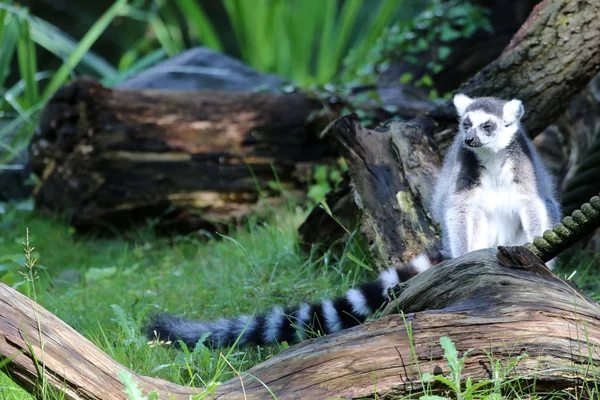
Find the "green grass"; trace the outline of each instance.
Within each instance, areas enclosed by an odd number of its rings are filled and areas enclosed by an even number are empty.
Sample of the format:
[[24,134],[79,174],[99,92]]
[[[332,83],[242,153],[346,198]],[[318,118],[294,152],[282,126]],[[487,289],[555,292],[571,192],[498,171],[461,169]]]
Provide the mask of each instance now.
[[[325,258],[316,258],[302,254],[297,245],[296,229],[306,216],[304,211],[289,208],[266,223],[251,223],[233,233],[229,240],[212,240],[191,236],[177,238],[173,241],[154,237],[148,230],[139,230],[126,237],[107,240],[75,237],[68,226],[56,220],[43,219],[34,212],[8,208],[0,223],[0,280],[17,287],[22,292],[31,295],[19,271],[26,271],[23,246],[28,227],[40,278],[35,281],[37,300],[43,306],[90,339],[117,361],[143,374],[158,376],[183,385],[207,386],[212,381],[224,381],[234,376],[232,370],[219,356],[219,351],[200,350],[185,357],[183,353],[162,347],[149,347],[139,328],[143,320],[150,312],[167,311],[193,318],[215,318],[265,310],[275,305],[303,299],[312,300],[341,293],[357,282],[372,277],[364,268],[347,258],[337,263],[331,255]],[[279,351],[281,345],[229,354],[228,360],[236,370],[244,370]],[[9,387],[12,399],[26,398],[5,378],[1,378],[0,388]]]
[[[82,238],[75,236],[69,226],[58,220],[42,218],[32,211],[4,205],[0,228],[0,280],[33,297],[30,286],[19,272],[26,272],[24,246],[28,228],[39,278],[34,281],[35,296],[40,304],[90,339],[114,359],[142,374],[161,377],[179,384],[207,387],[236,376],[231,367],[242,372],[282,349],[287,345],[224,351],[227,362],[217,352],[201,347],[184,352],[160,346],[150,347],[140,332],[140,324],[149,313],[167,311],[193,318],[209,319],[263,311],[276,304],[286,304],[304,299],[313,300],[342,293],[356,283],[374,277],[361,264],[366,261],[360,257],[360,249],[350,246],[353,256],[337,260],[332,253],[320,258],[301,253],[297,244],[297,227],[305,219],[306,211],[290,206],[277,213],[266,223],[251,222],[221,240],[207,239],[195,234],[170,240],[156,237],[145,229],[140,229],[125,236],[111,239]],[[563,271],[578,270],[574,277],[579,285],[597,298],[600,277],[591,264],[597,259],[588,253],[577,252],[578,256],[564,266]],[[3,399],[27,399],[31,398],[4,376],[0,375],[0,390]]]

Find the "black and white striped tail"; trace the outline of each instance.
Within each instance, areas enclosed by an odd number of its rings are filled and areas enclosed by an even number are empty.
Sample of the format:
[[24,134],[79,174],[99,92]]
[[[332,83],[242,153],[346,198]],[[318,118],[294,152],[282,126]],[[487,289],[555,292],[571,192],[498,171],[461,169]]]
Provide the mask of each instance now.
[[441,261],[441,255],[436,252],[420,255],[408,264],[397,268],[391,268],[383,272],[376,281],[365,283],[356,288],[350,289],[345,295],[335,299],[327,299],[311,304],[305,302],[293,307],[284,308],[277,306],[264,315],[248,316],[240,316],[229,319],[221,319],[214,321],[190,321],[168,314],[162,314],[155,316],[146,329],[146,333],[149,337],[163,341],[170,341],[176,344],[180,340],[192,349],[202,337],[207,334],[206,344],[213,347],[221,347],[233,345],[237,341],[240,346],[249,345],[261,345],[285,342],[292,343],[324,334],[329,334],[358,325],[389,301],[388,289],[407,280]]

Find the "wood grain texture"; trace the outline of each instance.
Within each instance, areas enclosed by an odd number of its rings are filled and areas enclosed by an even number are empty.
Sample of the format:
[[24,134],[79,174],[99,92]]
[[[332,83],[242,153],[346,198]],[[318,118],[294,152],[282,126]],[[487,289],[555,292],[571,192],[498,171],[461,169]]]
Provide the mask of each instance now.
[[[494,369],[488,353],[507,369],[511,360],[523,357],[508,374],[508,378],[520,376],[524,385],[535,383],[535,388],[540,391],[575,388],[584,381],[592,381],[600,369],[600,356],[594,349],[600,342],[600,311],[596,303],[553,275],[532,253],[522,248],[504,249],[499,259],[496,250],[490,249],[474,252],[457,259],[446,261],[406,282],[397,292],[397,302],[386,309],[382,318],[336,334],[302,343],[247,371],[251,377],[243,378],[247,399],[267,398],[268,394],[260,380],[281,399],[369,398],[375,396],[406,395],[421,388],[420,375],[425,372],[448,375],[449,371],[439,342],[440,336],[449,336],[460,353],[472,349],[466,360],[464,375],[478,381],[491,378]],[[233,379],[218,389],[222,399],[241,399],[239,380]],[[398,308],[403,310],[406,319],[396,313]]]
[[308,171],[317,163],[328,163],[335,155],[329,145],[316,137],[329,121],[328,115],[316,113],[322,108],[320,103],[300,94],[241,93],[196,91],[184,92],[108,89],[89,79],[81,78],[61,88],[51,99],[41,115],[38,132],[30,146],[32,169],[42,179],[34,194],[37,208],[43,211],[65,213],[76,227],[106,224],[121,225],[130,220],[137,221],[157,216],[176,231],[177,226],[191,230],[236,221],[261,207],[260,197],[264,196],[276,203],[283,200],[270,184],[279,180],[280,188],[298,196],[303,192]]
[[[327,128],[324,134],[331,137],[348,164],[352,190],[345,191],[350,181],[342,182],[335,196],[326,198],[335,216],[343,216],[336,220],[332,219],[323,208],[316,208],[299,230],[302,242],[326,241],[329,245],[335,234],[341,235],[345,232],[339,229],[340,219],[343,224],[353,219],[346,214],[361,212],[361,230],[367,239],[380,271],[406,263],[425,250],[439,247],[439,240],[435,227],[426,210],[424,200],[430,198],[432,185],[440,160],[439,155],[430,139],[418,128],[404,123],[392,122],[371,130],[362,127],[359,119],[354,113],[338,119]],[[324,237],[321,232],[328,232],[331,237]],[[345,204],[345,209],[341,210],[341,204]]]
[[50,385],[63,391],[67,399],[92,399],[96,400],[117,399],[128,400],[123,387],[118,375],[120,371],[127,371],[144,391],[157,390],[162,399],[166,399],[170,393],[178,399],[186,399],[199,389],[182,387],[163,380],[141,376],[113,360],[87,339],[42,307],[12,288],[0,283],[0,360],[7,359],[12,360],[5,368],[13,379],[28,391],[35,392],[35,385],[40,382],[42,374]]

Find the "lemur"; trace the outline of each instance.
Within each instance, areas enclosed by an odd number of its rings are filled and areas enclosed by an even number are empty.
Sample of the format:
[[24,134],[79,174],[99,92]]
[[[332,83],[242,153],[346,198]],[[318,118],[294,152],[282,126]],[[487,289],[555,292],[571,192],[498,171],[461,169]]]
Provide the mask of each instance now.
[[561,213],[554,195],[553,183],[520,123],[524,110],[520,100],[506,101],[493,97],[471,98],[458,93],[453,100],[459,119],[458,133],[444,160],[431,201],[432,217],[441,225],[443,251],[422,254],[406,265],[384,271],[377,280],[365,283],[335,299],[326,299],[314,304],[305,303],[285,308],[277,306],[267,313],[253,316],[242,316],[214,321],[190,321],[168,314],[156,315],[146,329],[148,337],[172,341],[176,346],[179,339],[189,346],[194,346],[204,334],[208,334],[205,344],[215,347],[228,346],[237,342],[240,346],[300,341],[312,337],[316,333],[330,334],[360,324],[389,302],[388,289],[429,268],[440,260],[440,255],[453,258],[478,249],[509,245],[522,245],[560,221]]

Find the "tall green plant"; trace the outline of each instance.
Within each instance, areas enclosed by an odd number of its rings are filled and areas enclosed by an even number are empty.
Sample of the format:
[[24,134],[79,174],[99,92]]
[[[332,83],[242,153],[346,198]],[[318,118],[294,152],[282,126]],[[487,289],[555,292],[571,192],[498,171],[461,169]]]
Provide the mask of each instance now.
[[[400,0],[381,0],[366,2],[359,0],[347,0],[341,3],[337,0],[221,0],[235,36],[240,53],[245,62],[263,72],[277,73],[302,85],[315,83],[322,84],[339,81],[339,77],[344,75],[344,69],[355,69],[385,29],[396,18],[411,18],[410,14],[400,14],[404,2]],[[191,38],[196,42],[218,50],[222,49],[223,45],[200,2],[192,0],[174,0],[185,18]],[[350,60],[342,63],[350,47],[354,49]]]
[[[35,124],[35,116],[54,92],[70,78],[75,68],[81,65],[94,72],[101,77],[108,79],[118,76],[116,69],[102,59],[89,51],[91,47],[117,16],[127,14],[127,0],[117,0],[96,22],[78,43],[57,28],[40,19],[30,15],[26,8],[16,7],[9,3],[0,3],[0,92],[0,118],[11,121],[0,130],[0,163],[7,163],[27,145]],[[44,49],[63,59],[62,65],[55,72],[39,71],[36,54],[37,46]],[[18,66],[19,79],[10,86],[5,85],[14,65]],[[39,83],[43,80],[48,81],[42,91]]]

